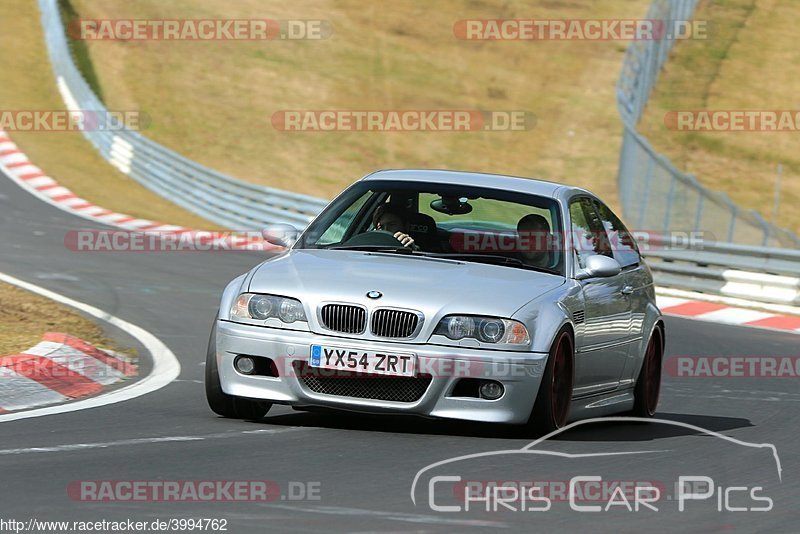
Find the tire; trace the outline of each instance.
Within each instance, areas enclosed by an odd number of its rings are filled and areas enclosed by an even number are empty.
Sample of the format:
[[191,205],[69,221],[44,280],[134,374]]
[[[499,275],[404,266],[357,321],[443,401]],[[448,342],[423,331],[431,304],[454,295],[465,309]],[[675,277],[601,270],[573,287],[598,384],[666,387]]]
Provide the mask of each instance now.
[[650,337],[645,353],[641,369],[634,390],[634,405],[631,415],[643,418],[652,418],[655,414],[659,399],[662,369],[663,349],[663,334],[660,326],[657,326]]
[[212,328],[207,351],[205,371],[205,389],[207,402],[212,411],[221,416],[229,418],[252,420],[259,419],[266,415],[271,407],[271,403],[257,400],[241,398],[224,393],[220,383],[216,357],[216,319]]
[[570,332],[567,328],[563,328],[557,335],[549,353],[545,370],[527,426],[528,433],[536,437],[544,435],[565,426],[569,416],[574,382],[574,344]]

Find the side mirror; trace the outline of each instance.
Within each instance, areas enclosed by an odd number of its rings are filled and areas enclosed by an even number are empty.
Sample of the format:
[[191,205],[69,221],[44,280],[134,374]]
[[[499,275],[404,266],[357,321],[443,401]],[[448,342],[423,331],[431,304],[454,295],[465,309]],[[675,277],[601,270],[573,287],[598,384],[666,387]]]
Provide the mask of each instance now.
[[262,235],[267,242],[274,245],[286,248],[290,248],[298,239],[300,231],[290,224],[278,223],[276,224],[271,224],[262,230]]
[[578,271],[575,275],[576,280],[582,280],[592,278],[605,278],[615,276],[621,272],[621,266],[617,260],[603,255],[592,255],[587,259],[584,269]]

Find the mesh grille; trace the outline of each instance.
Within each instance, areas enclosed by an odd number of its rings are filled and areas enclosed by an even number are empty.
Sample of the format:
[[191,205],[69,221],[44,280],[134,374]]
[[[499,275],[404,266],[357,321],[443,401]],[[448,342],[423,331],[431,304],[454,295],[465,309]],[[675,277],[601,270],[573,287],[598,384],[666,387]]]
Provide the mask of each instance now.
[[411,337],[417,327],[418,321],[418,316],[414,313],[404,311],[385,309],[378,309],[373,313],[371,321],[371,329],[373,334],[380,337],[397,338],[406,338]]
[[299,379],[307,388],[316,393],[338,396],[378,400],[400,402],[414,402],[420,399],[432,381],[432,376],[428,374],[422,374],[416,377],[401,377],[359,373],[310,367],[305,361],[294,361],[293,366]]
[[366,325],[366,313],[365,309],[357,306],[337,304],[327,304],[322,307],[321,314],[322,323],[327,328],[334,331],[345,333],[363,333]]

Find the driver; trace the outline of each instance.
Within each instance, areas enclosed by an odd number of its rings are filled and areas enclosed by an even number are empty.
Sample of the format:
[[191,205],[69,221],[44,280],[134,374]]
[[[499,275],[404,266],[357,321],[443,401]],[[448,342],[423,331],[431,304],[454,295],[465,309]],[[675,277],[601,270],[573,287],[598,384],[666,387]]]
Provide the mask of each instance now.
[[521,218],[517,225],[517,231],[519,238],[519,252],[520,258],[526,263],[532,266],[539,267],[549,267],[550,261],[550,256],[548,248],[550,243],[550,226],[546,218],[537,214],[530,214]]
[[385,231],[390,233],[404,246],[410,248],[415,248],[414,239],[407,234],[407,225],[404,219],[404,214],[402,210],[389,204],[384,203],[377,207],[373,215],[373,225],[375,229]]

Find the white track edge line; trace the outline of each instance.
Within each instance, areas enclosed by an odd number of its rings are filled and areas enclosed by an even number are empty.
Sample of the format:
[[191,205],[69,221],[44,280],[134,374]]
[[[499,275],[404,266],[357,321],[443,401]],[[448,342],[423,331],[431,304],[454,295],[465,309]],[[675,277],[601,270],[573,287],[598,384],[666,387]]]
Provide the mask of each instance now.
[[129,385],[95,397],[59,405],[24,411],[0,414],[0,423],[82,410],[130,400],[163,388],[178,377],[181,369],[179,361],[171,350],[158,338],[142,328],[92,306],[61,295],[52,291],[18,279],[0,272],[0,281],[8,283],[81,311],[100,320],[119,328],[135,338],[147,349],[153,359],[153,367],[149,375]]

